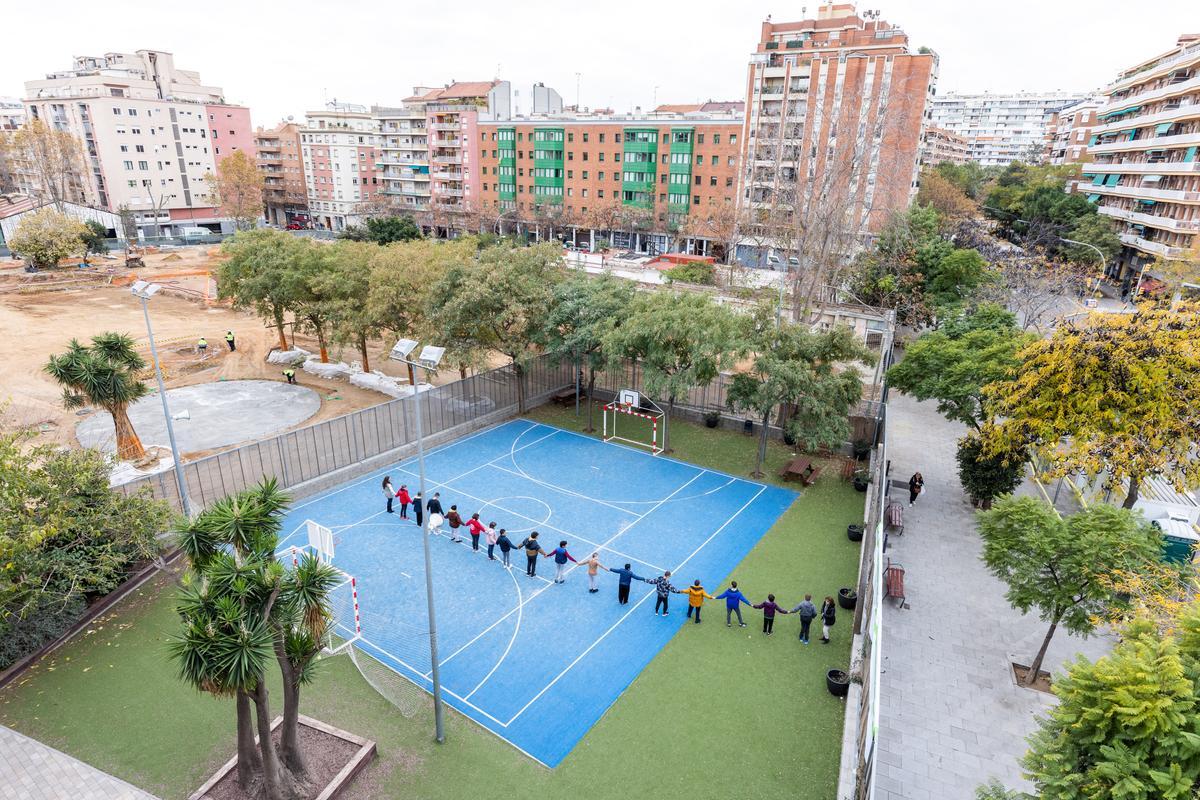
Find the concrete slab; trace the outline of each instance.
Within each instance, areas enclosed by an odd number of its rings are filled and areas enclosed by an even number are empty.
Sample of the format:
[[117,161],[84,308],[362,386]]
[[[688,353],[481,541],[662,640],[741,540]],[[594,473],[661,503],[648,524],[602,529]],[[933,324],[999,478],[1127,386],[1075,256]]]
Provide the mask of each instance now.
[[[279,432],[303,422],[319,410],[321,401],[318,393],[306,387],[268,380],[244,380],[240,381],[221,381],[167,390],[168,402],[173,415],[188,411],[191,419],[175,421],[175,433],[181,452],[186,453],[222,447]],[[154,392],[131,406],[129,416],[144,446],[170,447],[160,397]],[[115,450],[114,432],[111,414],[99,411],[81,421],[76,428],[76,437],[82,445],[110,452]]]

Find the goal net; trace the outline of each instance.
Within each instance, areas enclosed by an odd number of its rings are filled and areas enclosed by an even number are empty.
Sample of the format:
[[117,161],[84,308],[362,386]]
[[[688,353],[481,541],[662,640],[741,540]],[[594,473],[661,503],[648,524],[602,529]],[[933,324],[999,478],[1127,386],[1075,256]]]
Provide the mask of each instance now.
[[661,438],[665,432],[666,416],[662,409],[650,399],[642,397],[637,391],[624,389],[618,393],[617,398],[602,407],[603,421],[603,441],[616,440],[647,448],[654,454],[662,453]]

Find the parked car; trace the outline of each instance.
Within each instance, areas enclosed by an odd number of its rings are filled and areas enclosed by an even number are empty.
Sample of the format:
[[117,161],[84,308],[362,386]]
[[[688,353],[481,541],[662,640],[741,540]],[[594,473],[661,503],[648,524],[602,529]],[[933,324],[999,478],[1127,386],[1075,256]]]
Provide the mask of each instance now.
[[207,228],[199,227],[186,227],[181,230],[180,236],[186,240],[215,235],[213,231]]
[[303,230],[304,228],[300,223],[292,222],[287,225],[287,230]]

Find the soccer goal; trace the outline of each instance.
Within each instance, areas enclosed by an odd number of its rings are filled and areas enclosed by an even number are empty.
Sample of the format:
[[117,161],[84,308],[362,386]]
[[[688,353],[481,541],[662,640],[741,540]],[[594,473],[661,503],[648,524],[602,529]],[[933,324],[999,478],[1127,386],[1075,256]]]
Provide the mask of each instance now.
[[616,440],[647,448],[656,455],[662,452],[659,435],[660,424],[664,431],[667,423],[666,415],[658,405],[648,398],[644,398],[635,390],[623,389],[618,394],[615,400],[603,406],[603,441]]

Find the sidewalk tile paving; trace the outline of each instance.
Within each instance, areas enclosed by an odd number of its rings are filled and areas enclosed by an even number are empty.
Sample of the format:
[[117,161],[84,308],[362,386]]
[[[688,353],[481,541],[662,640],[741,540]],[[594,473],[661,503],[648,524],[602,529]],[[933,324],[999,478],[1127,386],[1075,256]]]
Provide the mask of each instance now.
[[0,800],[131,800],[157,800],[154,796],[72,757],[6,727],[0,726]]
[[[915,470],[924,474],[925,490],[913,508],[905,508],[905,533],[891,538],[885,558],[904,567],[907,608],[899,608],[893,599],[884,599],[880,728],[876,791],[876,800],[973,800],[975,789],[994,775],[1010,789],[1033,790],[1021,774],[1019,760],[1026,750],[1026,737],[1036,728],[1036,717],[1052,705],[1053,697],[1014,685],[1008,654],[1031,657],[1047,629],[1035,615],[1022,615],[1007,604],[1004,585],[990,574],[980,559],[983,547],[974,527],[974,511],[959,483],[954,450],[965,428],[938,415],[934,402],[919,403],[901,393],[892,393],[888,406],[890,480],[906,482]],[[1057,631],[1043,666],[1053,672],[1080,653],[1095,659],[1112,645],[1107,635],[1083,639]],[[895,488],[891,497],[907,502],[907,491]],[[1037,491],[1027,485],[1021,492]]]

